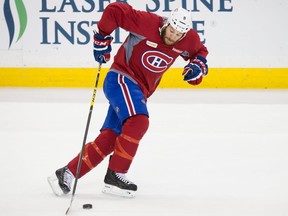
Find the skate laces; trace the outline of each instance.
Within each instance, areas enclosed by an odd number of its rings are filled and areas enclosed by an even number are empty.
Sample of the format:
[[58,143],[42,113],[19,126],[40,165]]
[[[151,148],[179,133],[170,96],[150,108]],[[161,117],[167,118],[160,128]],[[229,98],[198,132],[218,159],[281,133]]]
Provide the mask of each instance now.
[[133,182],[132,182],[127,178],[125,174],[121,173],[119,173],[115,172],[116,177],[121,181],[127,184],[133,184]]
[[71,188],[72,182],[74,178],[74,177],[70,170],[67,168],[64,173],[63,178],[63,182],[70,190]]

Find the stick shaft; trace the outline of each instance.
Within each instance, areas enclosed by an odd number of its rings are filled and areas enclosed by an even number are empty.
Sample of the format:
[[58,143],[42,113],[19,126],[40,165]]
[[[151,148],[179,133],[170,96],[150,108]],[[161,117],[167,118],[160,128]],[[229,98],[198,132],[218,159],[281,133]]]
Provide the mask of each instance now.
[[96,76],[95,87],[94,85],[93,93],[90,105],[88,117],[87,119],[85,131],[81,149],[77,167],[76,175],[71,197],[70,204],[68,208],[65,213],[66,216],[69,212],[73,202],[75,194],[80,172],[82,164],[82,160],[84,153],[85,146],[89,129],[91,118],[95,100],[95,97],[97,92],[97,88],[99,80],[101,68],[101,64],[99,64],[98,71],[97,75]]

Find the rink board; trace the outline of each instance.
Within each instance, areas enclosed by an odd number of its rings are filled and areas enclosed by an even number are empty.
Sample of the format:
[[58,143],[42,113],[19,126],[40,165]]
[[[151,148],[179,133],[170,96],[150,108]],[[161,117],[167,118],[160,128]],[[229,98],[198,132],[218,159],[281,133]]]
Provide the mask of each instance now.
[[[97,68],[0,68],[0,86],[5,87],[83,87],[93,87],[95,81],[95,77],[97,73]],[[265,88],[288,88],[288,68],[210,68],[208,76],[204,80],[201,85],[197,86],[196,88]],[[182,75],[181,77],[182,68],[172,68],[164,75],[159,87],[164,88],[195,88],[195,86],[192,86],[182,81]],[[102,68],[100,78],[99,87],[102,87],[103,80],[109,68]]]

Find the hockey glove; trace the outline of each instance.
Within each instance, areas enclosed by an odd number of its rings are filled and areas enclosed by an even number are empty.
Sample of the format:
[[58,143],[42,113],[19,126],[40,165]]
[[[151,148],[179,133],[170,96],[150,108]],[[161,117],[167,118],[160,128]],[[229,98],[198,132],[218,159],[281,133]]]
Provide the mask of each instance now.
[[95,60],[101,64],[104,63],[108,62],[110,59],[110,53],[112,49],[110,45],[113,39],[113,37],[109,35],[105,36],[105,37],[94,31],[94,56]]
[[206,64],[207,60],[203,57],[202,56],[198,56],[197,58],[191,60],[189,64],[184,67],[184,70],[182,74],[184,77],[184,81],[187,81],[189,84],[196,85],[200,84],[202,82],[203,76],[207,75],[208,73],[208,65]]

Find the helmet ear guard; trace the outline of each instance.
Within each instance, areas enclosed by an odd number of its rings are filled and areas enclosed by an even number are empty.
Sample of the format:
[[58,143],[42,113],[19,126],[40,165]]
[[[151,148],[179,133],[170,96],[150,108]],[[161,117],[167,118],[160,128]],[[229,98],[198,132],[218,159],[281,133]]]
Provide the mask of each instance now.
[[187,33],[192,27],[192,20],[190,12],[189,12],[181,7],[179,7],[171,11],[170,15],[168,19],[168,23],[176,30],[182,33]]
[[159,27],[159,32],[161,36],[163,29],[165,29],[168,25],[168,17],[162,17],[163,21],[162,25]]

